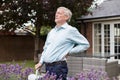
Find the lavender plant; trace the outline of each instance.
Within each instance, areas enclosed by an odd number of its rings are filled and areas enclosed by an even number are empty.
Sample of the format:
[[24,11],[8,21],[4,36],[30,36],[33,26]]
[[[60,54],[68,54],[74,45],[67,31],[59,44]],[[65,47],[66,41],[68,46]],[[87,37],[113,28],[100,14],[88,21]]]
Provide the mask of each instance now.
[[106,72],[101,69],[99,70],[92,69],[89,71],[84,71],[77,74],[73,77],[69,77],[68,80],[110,80],[110,79],[107,74]]
[[[31,68],[26,67],[28,68],[26,68],[18,64],[12,65],[14,64],[0,64],[0,80],[26,80],[28,79],[28,75],[33,74],[34,70]],[[67,77],[67,80],[110,80],[110,79],[107,74],[106,72],[101,69],[100,70],[92,69],[88,71],[83,71],[75,75],[76,76]],[[56,76],[55,74],[51,74],[51,75],[47,72],[45,75],[45,76],[39,78],[38,80],[56,80]],[[58,80],[62,80],[61,76]],[[113,80],[118,80],[115,78],[113,78]]]
[[[74,76],[68,77],[67,80],[110,80],[110,79],[107,74],[106,72],[101,69],[99,70],[92,69],[89,71],[83,71],[79,73]],[[56,80],[56,76],[52,74],[53,75],[49,75],[47,72],[46,75],[41,78],[38,79],[41,80]],[[62,80],[60,77],[58,80]]]
[[28,75],[34,72],[35,71],[31,68],[24,68],[23,66],[16,64],[15,65],[11,64],[0,64],[0,80],[27,80]]

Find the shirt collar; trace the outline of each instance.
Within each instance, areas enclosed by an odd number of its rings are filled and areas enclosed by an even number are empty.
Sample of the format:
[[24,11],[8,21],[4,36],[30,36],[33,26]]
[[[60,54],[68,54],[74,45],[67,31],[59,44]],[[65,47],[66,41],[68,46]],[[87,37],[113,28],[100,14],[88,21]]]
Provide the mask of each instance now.
[[67,28],[68,24],[69,23],[65,23],[59,27],[56,27],[55,25],[55,29]]
[[64,23],[61,27],[63,28],[67,28],[68,27],[68,23]]

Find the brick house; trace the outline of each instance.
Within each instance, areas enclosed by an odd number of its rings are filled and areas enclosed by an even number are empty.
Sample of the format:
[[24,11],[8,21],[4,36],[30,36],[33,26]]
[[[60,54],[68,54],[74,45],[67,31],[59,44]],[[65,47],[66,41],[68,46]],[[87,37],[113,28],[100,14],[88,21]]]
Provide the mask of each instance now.
[[103,56],[103,57],[105,56],[119,54],[115,57],[111,57],[109,58],[110,60],[117,59],[119,62],[120,65],[120,4],[119,5],[120,1],[120,0],[105,0],[105,1],[96,7],[97,8],[92,9],[92,14],[90,14],[83,16],[82,17],[77,19],[77,22],[81,25],[80,29],[81,27],[81,33],[84,34],[89,41],[91,46],[88,50],[87,53],[87,54],[91,54],[97,56]]

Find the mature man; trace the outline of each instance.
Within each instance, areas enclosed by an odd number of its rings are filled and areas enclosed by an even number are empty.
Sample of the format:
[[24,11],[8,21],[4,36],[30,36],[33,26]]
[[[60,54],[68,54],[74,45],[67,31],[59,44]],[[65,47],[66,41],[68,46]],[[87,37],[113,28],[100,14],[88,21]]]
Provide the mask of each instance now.
[[59,7],[56,12],[55,16],[55,20],[56,26],[50,31],[48,35],[44,46],[44,50],[43,50],[41,58],[38,64],[35,65],[35,69],[41,68],[44,63],[46,67],[46,72],[47,70],[50,74],[53,73],[57,75],[57,79],[56,80],[61,76],[62,78],[62,80],[66,80],[67,75],[68,71],[68,69],[66,61],[67,57],[66,56],[71,54],[83,52],[83,51],[88,49],[89,47],[89,43],[85,37],[80,34],[78,30],[74,27],[71,26],[66,22],[70,21],[72,14],[72,12],[67,8],[63,7]]

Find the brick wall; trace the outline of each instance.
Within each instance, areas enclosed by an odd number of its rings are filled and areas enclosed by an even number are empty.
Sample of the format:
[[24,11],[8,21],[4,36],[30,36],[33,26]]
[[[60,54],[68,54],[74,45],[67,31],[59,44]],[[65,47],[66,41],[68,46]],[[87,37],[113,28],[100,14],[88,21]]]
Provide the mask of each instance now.
[[88,40],[90,44],[90,47],[87,52],[88,53],[90,54],[94,52],[92,50],[93,46],[92,43],[93,45],[92,40],[92,23],[87,23],[87,27],[86,30],[87,34],[86,35]]
[[[87,51],[88,54],[92,54],[92,46],[93,48],[92,43],[92,23],[86,23],[85,25],[81,25],[80,23],[81,28],[80,26],[80,33],[84,35],[86,37],[90,44],[90,47]],[[86,25],[86,29],[85,27]]]
[[118,61],[114,60],[116,61],[108,61],[107,59],[99,58],[85,57],[81,57],[69,56],[67,60],[69,72],[68,71],[68,76],[74,76],[76,74],[82,72],[80,71],[85,71],[93,69],[96,70],[101,70],[107,72],[107,73],[110,78],[117,77],[119,74],[120,76],[119,70]]

